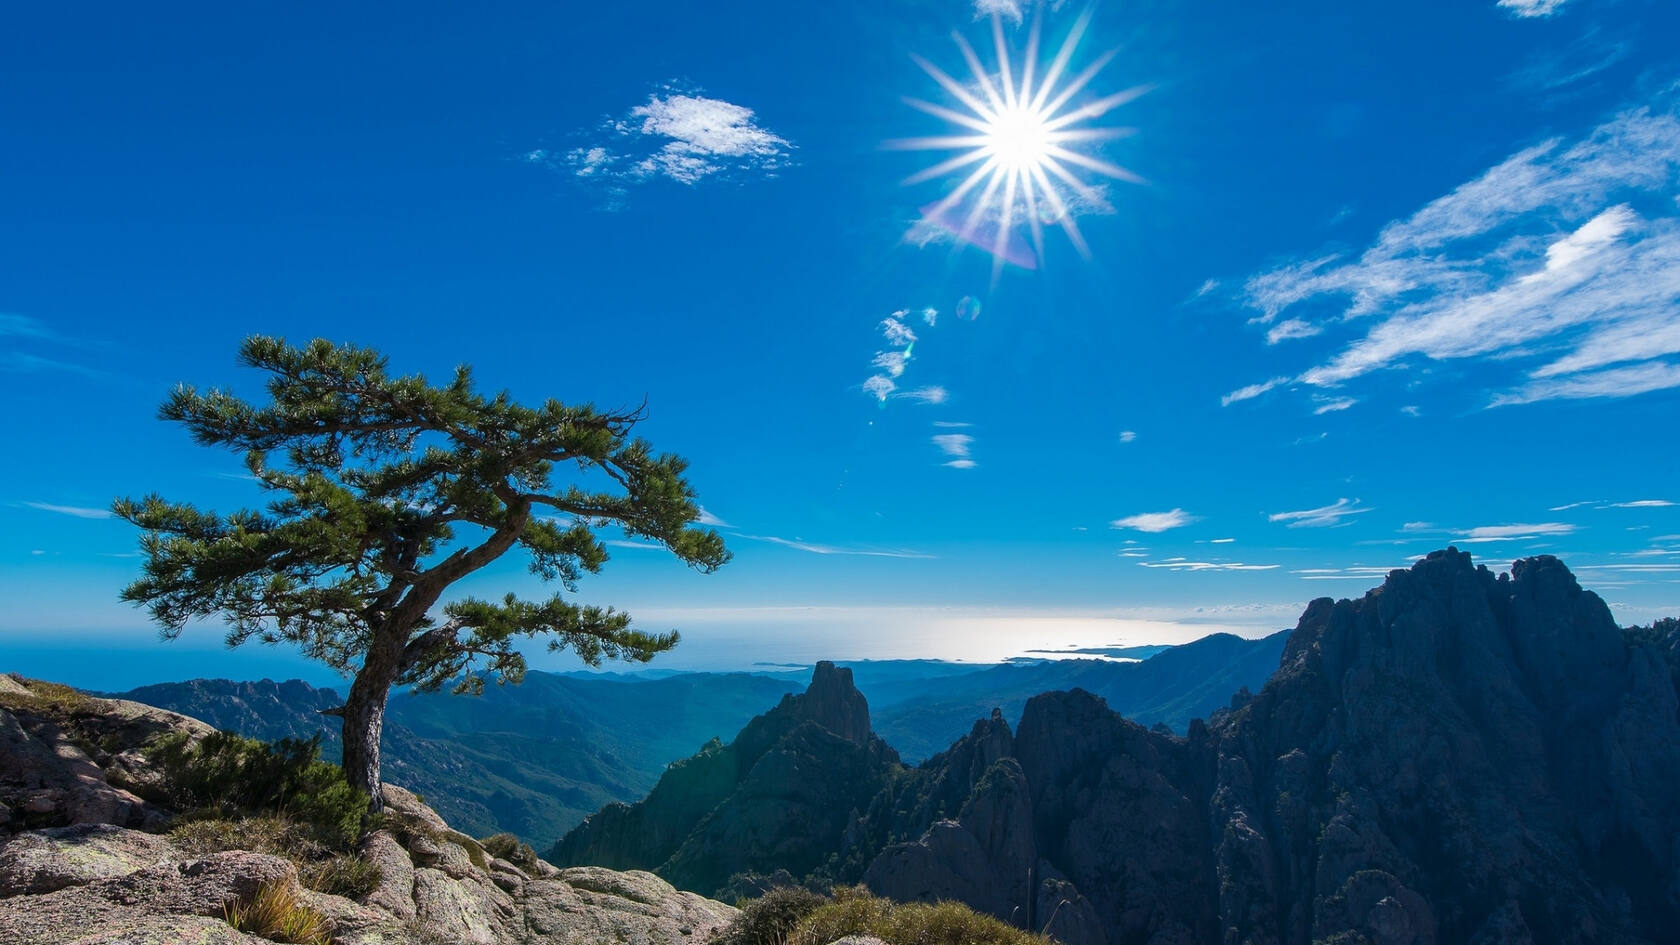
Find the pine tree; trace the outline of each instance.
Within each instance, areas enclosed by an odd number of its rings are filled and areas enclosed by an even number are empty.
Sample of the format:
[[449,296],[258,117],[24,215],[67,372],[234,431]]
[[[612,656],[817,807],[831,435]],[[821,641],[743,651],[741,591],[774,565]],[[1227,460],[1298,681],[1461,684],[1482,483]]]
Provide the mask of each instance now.
[[317,340],[302,348],[260,335],[242,343],[239,361],[268,374],[268,404],[253,405],[228,392],[179,386],[161,407],[160,417],[185,425],[197,443],[242,452],[251,475],[272,497],[265,508],[223,516],[156,496],[115,501],[114,512],[142,529],[143,575],[123,591],[122,599],[147,607],[166,639],[175,639],[190,621],[219,618],[228,626],[227,643],[289,643],[351,678],[343,719],[343,766],[350,783],[380,803],[380,742],[388,691],[399,684],[425,691],[481,692],[487,677],[518,683],[527,663],[514,644],[522,638],[545,638],[551,650],[568,648],[591,667],[607,658],[645,661],[677,644],[678,634],[635,630],[628,614],[553,597],[547,600],[446,598],[451,586],[517,547],[535,574],[574,593],[581,574],[598,572],[609,556],[595,530],[606,527],[659,543],[700,572],[712,572],[730,559],[718,533],[693,526],[700,514],[682,460],[629,435],[644,413],[547,402],[533,408],[476,392],[466,365],[445,386],[431,386],[422,375],[389,376],[385,357],[371,349]]

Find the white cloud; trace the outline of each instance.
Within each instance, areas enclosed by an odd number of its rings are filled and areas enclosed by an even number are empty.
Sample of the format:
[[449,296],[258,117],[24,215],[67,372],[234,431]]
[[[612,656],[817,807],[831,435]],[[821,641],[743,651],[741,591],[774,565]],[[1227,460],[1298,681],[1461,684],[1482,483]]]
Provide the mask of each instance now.
[[1673,501],[1658,499],[1644,499],[1618,503],[1612,503],[1609,508],[1644,508],[1667,507],[1675,505]]
[[607,539],[602,542],[607,546],[639,550],[660,550],[664,547],[658,543],[619,539]]
[[1205,562],[1182,559],[1170,559],[1160,562],[1139,561],[1141,567],[1166,569],[1178,571],[1260,571],[1277,569],[1280,565],[1252,565],[1239,562]]
[[1274,345],[1282,341],[1316,336],[1323,331],[1323,327],[1295,318],[1291,318],[1273,325],[1266,334],[1267,345]]
[[971,457],[971,449],[974,438],[970,434],[955,433],[951,434],[939,434],[932,437],[932,441],[949,459],[944,465],[954,468],[963,469],[975,468],[976,464]]
[[1398,409],[1402,413],[1415,418],[1421,416],[1421,409],[1416,405],[1404,405]]
[[887,343],[896,346],[903,347],[911,345],[917,340],[916,333],[896,317],[888,317],[881,322],[879,326]]
[[689,185],[711,175],[730,172],[752,172],[770,176],[790,164],[791,143],[759,125],[751,108],[666,87],[651,95],[646,103],[631,109],[623,118],[607,122],[603,128],[610,136],[608,141],[569,150],[559,162],[547,150],[534,150],[524,155],[529,162],[548,164],[562,163],[578,177],[630,181],[661,177]]
[[872,362],[873,366],[880,369],[890,377],[896,378],[902,375],[906,363],[910,356],[908,351],[898,351],[878,352]]
[[1137,530],[1148,533],[1158,533],[1186,525],[1198,520],[1195,516],[1190,515],[1179,507],[1165,512],[1141,513],[1117,519],[1110,523],[1112,528]]
[[1551,399],[1587,399],[1623,397],[1680,386],[1680,364],[1657,361],[1651,363],[1594,372],[1563,378],[1536,380],[1495,396],[1488,404],[1493,407],[1524,404]]
[[699,513],[696,520],[698,524],[716,528],[729,528],[734,527],[706,509],[704,506],[699,507]]
[[1404,522],[1400,530],[1407,533],[1423,532],[1436,530],[1433,523],[1422,521]]
[[862,389],[880,402],[884,402],[897,386],[889,377],[880,374],[869,377],[862,385]]
[[107,519],[113,517],[113,513],[106,509],[89,507],[69,506],[30,501],[25,501],[23,505],[33,509],[85,519]]
[[1119,437],[1119,441],[1124,444],[1134,442],[1137,437],[1136,431],[1125,430],[1120,432]]
[[967,422],[943,421],[933,421],[932,425],[937,428],[949,428],[953,429],[970,428],[974,424]]
[[[1557,139],[1524,149],[1413,214],[1384,226],[1374,242],[1356,258],[1333,255],[1293,263],[1249,278],[1241,296],[1267,325],[1297,304],[1310,302],[1340,310],[1310,323],[1321,327],[1372,317],[1377,322],[1327,361],[1304,371],[1294,380],[1319,387],[1339,385],[1417,357],[1433,360],[1470,359],[1519,365],[1528,380],[1491,399],[1496,406],[1554,398],[1619,397],[1680,385],[1680,366],[1663,358],[1680,353],[1680,217],[1671,198],[1680,170],[1680,122],[1671,90],[1659,104],[1619,114],[1571,144]],[[1286,337],[1307,329],[1290,324],[1310,320],[1298,314],[1274,327]]]
[[1024,8],[1031,0],[973,0],[973,4],[976,18],[983,18],[989,16],[996,16],[1013,21],[1018,24],[1023,20]]
[[820,555],[879,557],[914,559],[931,559],[937,556],[917,551],[896,549],[883,550],[871,549],[846,548],[805,541],[801,539],[788,539],[779,537],[741,534],[739,538],[768,543]]
[[1587,501],[1578,501],[1548,508],[1548,511],[1558,512],[1570,510],[1579,507],[1600,504],[1602,500],[1589,500]]
[[1268,515],[1268,521],[1273,523],[1284,522],[1289,528],[1308,527],[1327,527],[1345,524],[1344,520],[1350,516],[1370,512],[1372,508],[1360,506],[1360,500],[1342,498],[1333,504],[1312,509],[1276,513]]
[[1226,543],[1233,543],[1236,539],[1227,537],[1229,538],[1218,538],[1210,540],[1211,543],[1221,544]]
[[931,307],[927,307],[921,310],[921,316],[925,325],[933,328],[936,324],[939,312]]
[[1577,529],[1573,524],[1552,522],[1552,523],[1518,524],[1476,527],[1469,530],[1456,540],[1459,543],[1483,543],[1499,541],[1532,539],[1537,537],[1567,535],[1572,533]]
[[1517,17],[1526,18],[1546,17],[1550,16],[1563,7],[1567,0],[1498,0],[1497,6],[1508,11]]
[[1313,411],[1314,415],[1320,415],[1332,412],[1338,412],[1350,408],[1358,403],[1357,399],[1350,397],[1314,397],[1317,405]]
[[1221,406],[1228,406],[1233,403],[1248,400],[1259,396],[1289,381],[1288,377],[1276,377],[1267,381],[1245,386],[1221,397]]
[[941,386],[931,385],[897,392],[892,395],[896,399],[904,399],[925,404],[940,404],[945,402],[949,396],[948,391]]

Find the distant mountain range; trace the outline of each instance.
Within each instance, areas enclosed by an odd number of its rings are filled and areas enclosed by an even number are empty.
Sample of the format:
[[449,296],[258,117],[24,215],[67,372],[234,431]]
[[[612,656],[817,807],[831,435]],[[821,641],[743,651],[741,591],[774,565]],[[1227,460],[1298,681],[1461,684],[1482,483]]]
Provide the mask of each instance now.
[[1453,549],[1433,553],[1358,600],[1314,600],[1286,640],[1277,673],[1179,736],[1143,728],[1082,688],[1034,695],[1013,728],[1001,711],[977,722],[958,742],[914,769],[900,765],[869,724],[867,703],[844,670],[820,664],[808,690],[752,721],[735,741],[673,765],[644,802],[610,805],[570,832],[550,854],[557,863],[651,869],[705,894],[787,883],[859,882],[898,901],[954,899],[1072,945],[1444,945],[1672,942],[1680,923],[1680,630],[1675,620],[1624,631],[1555,557],[1528,558],[1498,576]]
[[[482,697],[393,694],[385,734],[385,778],[423,794],[450,822],[477,836],[509,830],[545,850],[585,817],[610,803],[636,801],[653,789],[667,766],[715,738],[727,738],[786,694],[802,691],[811,670],[780,667],[765,673],[570,674],[530,672],[521,686],[488,687]],[[1161,722],[1181,730],[1191,718],[1207,716],[1243,687],[1258,688],[1276,666],[1282,635],[1251,641],[1219,634],[1182,646],[1161,649],[1144,662],[1085,659],[981,665],[926,660],[868,661],[846,664],[876,707],[876,731],[912,762],[946,748],[997,706],[1013,721],[1031,694],[1083,685],[1147,724]],[[141,687],[115,696],[187,714],[222,728],[265,739],[322,735],[324,755],[335,760],[339,753],[338,719],[318,714],[343,702],[338,692],[299,682],[197,680]]]

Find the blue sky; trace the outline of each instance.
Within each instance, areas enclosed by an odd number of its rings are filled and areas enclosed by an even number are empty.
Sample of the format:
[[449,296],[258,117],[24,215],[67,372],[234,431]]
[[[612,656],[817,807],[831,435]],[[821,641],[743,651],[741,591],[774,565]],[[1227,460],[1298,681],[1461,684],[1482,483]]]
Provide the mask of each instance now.
[[[645,435],[692,460],[692,480],[737,555],[718,575],[693,575],[659,552],[627,546],[580,593],[687,635],[666,666],[876,655],[994,658],[1045,644],[1179,641],[1216,627],[1254,633],[1291,624],[1306,599],[1356,594],[1422,552],[1456,542],[1501,568],[1524,553],[1558,553],[1629,622],[1680,611],[1680,498],[1670,440],[1680,396],[1680,54],[1680,7],[1652,0],[1518,0],[1409,4],[1110,3],[1092,7],[928,0],[873,4],[423,5],[324,11],[263,4],[17,10],[0,44],[0,384],[10,461],[0,467],[0,657],[29,669],[135,680],[211,672],[262,676],[276,653],[219,654],[211,631],[162,649],[116,591],[137,569],[131,528],[100,513],[116,495],[154,491],[227,510],[256,499],[235,458],[195,447],[153,412],[176,381],[255,391],[231,357],[243,335],[323,336],[381,347],[397,368],[441,375],[461,360],[519,397],[650,405]],[[977,212],[978,234],[925,218],[967,171],[903,183],[950,153],[893,146],[955,127],[905,100],[965,109],[914,56],[982,96],[953,31],[997,80],[992,13],[1017,71],[1037,19],[1043,67],[1085,16],[1065,77],[1114,54],[1065,106],[1112,105],[1069,126],[1133,130],[1068,147],[1136,175],[1136,181],[1069,164],[1091,191],[1062,187],[1067,213],[1045,212],[1041,251],[1015,213],[1001,262],[994,241],[1003,202]],[[474,578],[476,592],[537,591],[516,561]]]

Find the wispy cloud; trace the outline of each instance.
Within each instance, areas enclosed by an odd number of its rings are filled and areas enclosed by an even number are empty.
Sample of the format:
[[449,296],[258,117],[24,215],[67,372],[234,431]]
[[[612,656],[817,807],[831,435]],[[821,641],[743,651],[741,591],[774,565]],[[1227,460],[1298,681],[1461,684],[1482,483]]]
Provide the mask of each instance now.
[[815,554],[828,555],[878,557],[913,559],[932,559],[937,556],[917,551],[896,549],[881,550],[840,547],[805,541],[801,539],[788,539],[779,537],[742,534],[740,538],[767,543]]
[[1372,511],[1370,507],[1363,507],[1358,499],[1340,498],[1336,503],[1312,509],[1276,513],[1268,515],[1268,521],[1275,523],[1286,523],[1288,528],[1309,527],[1329,527],[1343,524],[1348,517]]
[[730,524],[701,506],[696,521],[699,524],[715,528],[732,528]]
[[943,386],[931,385],[896,392],[892,394],[892,398],[909,400],[917,403],[928,404],[940,404],[946,402],[949,398],[949,393]]
[[977,465],[971,457],[971,450],[974,437],[968,434],[957,433],[953,434],[939,434],[932,437],[932,441],[948,459],[943,465],[955,468],[964,469],[973,468]]
[[1313,411],[1314,415],[1322,415],[1327,413],[1343,411],[1356,405],[1358,400],[1351,397],[1315,397],[1314,399],[1317,405]]
[[1520,18],[1550,17],[1564,6],[1567,0],[1498,0],[1497,6]]
[[1323,326],[1307,322],[1300,319],[1292,318],[1277,323],[1268,330],[1266,340],[1268,345],[1275,345],[1282,341],[1316,336],[1324,330]]
[[1288,377],[1275,377],[1270,380],[1248,385],[1224,395],[1221,399],[1221,406],[1229,406],[1230,404],[1255,398],[1281,385],[1290,382]]
[[1184,526],[1198,520],[1196,516],[1190,515],[1181,508],[1175,508],[1165,512],[1140,513],[1114,520],[1110,523],[1112,528],[1134,530],[1149,533],[1158,533]]
[[114,516],[109,509],[92,507],[70,506],[31,501],[26,501],[21,504],[32,509],[86,519],[107,519]]
[[57,336],[37,320],[26,316],[0,312],[0,337],[16,337],[43,340],[55,340]]
[[1609,508],[1646,508],[1669,507],[1675,505],[1674,501],[1658,499],[1644,499],[1610,504]]
[[[1680,366],[1669,358],[1680,353],[1680,216],[1671,197],[1680,163],[1680,128],[1673,90],[1655,104],[1621,113],[1572,143],[1554,139],[1525,149],[1402,220],[1391,221],[1357,258],[1326,255],[1262,272],[1247,281],[1241,295],[1263,325],[1306,303],[1333,310],[1326,318],[1300,313],[1290,317],[1326,328],[1370,318],[1376,323],[1325,362],[1306,369],[1293,380],[1314,387],[1336,386],[1414,358],[1520,365],[1528,377],[1490,399],[1493,406],[1556,398],[1623,397],[1680,385]],[[1228,394],[1226,404],[1270,389],[1287,380],[1275,379]]]
[[877,327],[887,348],[876,352],[871,362],[874,373],[860,385],[862,390],[882,405],[889,399],[905,400],[922,404],[941,404],[949,400],[949,392],[941,385],[928,385],[900,390],[899,382],[910,366],[919,336],[908,322],[916,315],[931,329],[937,322],[937,310],[925,308],[916,312],[906,309],[897,310],[879,322]]
[[1119,433],[1119,442],[1126,444],[1134,442],[1137,437],[1136,431],[1124,430]]
[[1368,582],[1382,581],[1392,570],[1405,570],[1409,565],[1389,567],[1354,565],[1340,568],[1318,568],[1298,569],[1289,571],[1304,580],[1356,580]]
[[1262,571],[1276,569],[1281,566],[1275,564],[1261,565],[1254,565],[1237,562],[1214,562],[1194,561],[1182,558],[1172,558],[1156,562],[1144,561],[1138,562],[1139,566],[1150,568],[1165,569],[1177,571]]
[[1568,523],[1549,522],[1551,523],[1514,524],[1476,527],[1469,530],[1456,539],[1457,543],[1485,543],[1501,541],[1533,539],[1537,537],[1567,535],[1576,531],[1576,526]]
[[933,421],[932,426],[938,428],[957,429],[970,428],[974,425],[968,422],[946,421]]
[[760,125],[752,109],[668,85],[651,94],[645,104],[630,109],[623,117],[609,120],[598,129],[606,140],[558,154],[538,149],[525,155],[530,162],[564,168],[580,179],[606,181],[619,184],[662,178],[689,185],[711,176],[745,172],[769,177],[792,163],[790,142]]

